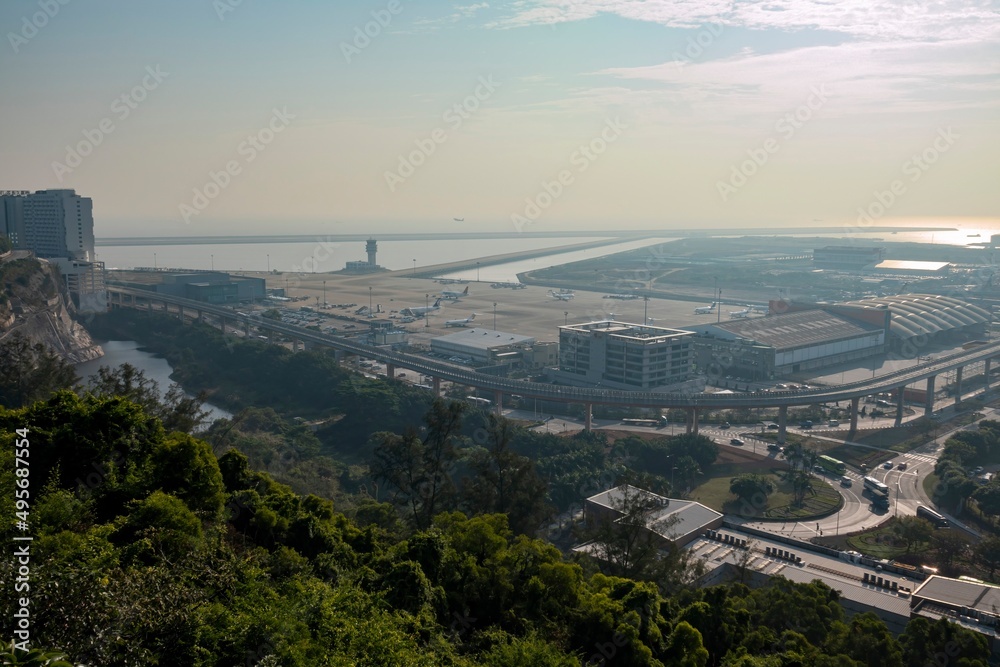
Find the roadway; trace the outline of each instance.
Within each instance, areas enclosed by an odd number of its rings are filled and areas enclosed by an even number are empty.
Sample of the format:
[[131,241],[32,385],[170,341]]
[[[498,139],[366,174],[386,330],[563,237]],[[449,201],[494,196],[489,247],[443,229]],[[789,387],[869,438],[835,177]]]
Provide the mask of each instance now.
[[665,392],[629,391],[598,388],[559,386],[480,374],[470,369],[425,357],[395,352],[340,337],[313,331],[272,320],[242,316],[226,307],[119,286],[108,286],[111,294],[126,295],[136,300],[134,307],[152,307],[152,302],[158,302],[213,315],[310,343],[329,347],[459,384],[504,394],[572,403],[658,408],[717,409],[798,406],[849,400],[871,394],[889,391],[945,372],[1000,355],[1000,341],[935,359],[920,365],[903,369],[878,377],[832,387],[812,388],[807,390],[765,391],[731,394],[685,394]]

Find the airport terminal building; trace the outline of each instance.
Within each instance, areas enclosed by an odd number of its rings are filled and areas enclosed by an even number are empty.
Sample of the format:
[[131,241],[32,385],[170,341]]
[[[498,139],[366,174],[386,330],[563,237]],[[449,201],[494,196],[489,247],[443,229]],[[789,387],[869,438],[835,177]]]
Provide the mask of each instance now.
[[559,371],[552,374],[553,379],[569,384],[600,386],[630,390],[651,390],[685,381],[690,377],[692,352],[691,339],[695,335],[688,331],[613,321],[598,321],[559,327]]

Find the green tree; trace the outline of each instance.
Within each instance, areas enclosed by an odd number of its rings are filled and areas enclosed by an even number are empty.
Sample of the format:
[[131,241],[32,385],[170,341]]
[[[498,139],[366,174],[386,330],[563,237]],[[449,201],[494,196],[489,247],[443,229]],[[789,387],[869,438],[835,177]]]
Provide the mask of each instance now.
[[670,659],[669,664],[679,667],[705,667],[709,659],[709,652],[704,646],[701,633],[685,621],[681,621],[674,626],[667,641],[667,648],[666,655]]
[[931,545],[933,550],[937,557],[940,564],[945,567],[951,566],[956,558],[965,553],[969,545],[968,541],[957,532],[953,530],[937,530],[933,535],[931,539]]
[[546,485],[536,472],[533,463],[529,458],[517,454],[510,450],[513,427],[508,420],[490,414],[487,418],[485,431],[488,449],[475,449],[469,456],[470,476],[465,479],[463,494],[466,506],[474,513],[503,513],[508,515],[511,529],[516,533],[533,534],[544,519],[551,512],[545,501]]
[[970,631],[943,618],[933,621],[920,617],[914,617],[908,622],[905,630],[899,639],[903,652],[903,667],[924,667],[929,664],[953,664],[965,667],[986,667],[990,656],[990,651],[987,640],[983,635]]
[[989,570],[989,576],[992,578],[997,568],[1000,567],[1000,537],[996,536],[989,536],[980,541],[974,548],[975,557]]
[[900,516],[895,519],[892,526],[892,531],[900,540],[904,542],[907,554],[912,548],[916,544],[922,544],[929,541],[934,532],[934,526],[924,519],[914,516]]
[[837,623],[826,642],[827,653],[844,655],[869,667],[903,667],[902,649],[881,619],[871,612],[866,612],[852,617],[848,624]]
[[79,377],[72,366],[53,351],[41,343],[32,344],[30,340],[19,332],[15,332],[0,343],[0,395],[0,405],[12,408],[21,407],[48,397],[57,390],[73,388],[79,381]]
[[972,495],[972,499],[975,500],[978,506],[983,513],[993,516],[1000,515],[1000,483],[994,481],[989,484],[979,487]]
[[374,457],[370,464],[371,476],[388,484],[395,503],[406,508],[413,525],[419,530],[429,527],[435,514],[454,508],[456,489],[452,474],[457,457],[454,442],[460,432],[462,416],[466,408],[464,404],[456,402],[447,403],[438,398],[433,404],[425,419],[424,437],[412,429],[401,435],[393,433],[376,433],[373,437],[375,441]]
[[157,417],[163,422],[165,430],[190,433],[200,426],[209,413],[203,407],[206,395],[202,393],[195,397],[189,397],[177,383],[172,384],[166,393],[161,395],[158,383],[147,377],[143,371],[126,362],[117,368],[101,367],[88,383],[88,391],[99,397],[121,397],[138,404],[149,414]]
[[754,473],[743,473],[732,478],[730,482],[730,492],[742,500],[749,502],[756,498],[763,498],[765,503],[768,496],[774,492],[775,488],[773,483],[767,476]]

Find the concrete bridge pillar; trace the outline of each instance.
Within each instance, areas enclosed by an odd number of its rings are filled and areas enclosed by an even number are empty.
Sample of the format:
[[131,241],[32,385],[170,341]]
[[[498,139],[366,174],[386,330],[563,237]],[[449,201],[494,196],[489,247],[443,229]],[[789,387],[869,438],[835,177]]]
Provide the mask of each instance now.
[[905,386],[897,388],[897,397],[895,421],[894,425],[897,427],[901,426],[904,412],[904,404]]
[[855,397],[851,399],[850,410],[850,436],[852,436],[856,433],[858,425],[858,417],[859,413],[860,397]]
[[787,429],[787,416],[788,410],[787,406],[783,405],[779,406],[778,419],[778,443],[783,445],[786,441]]
[[586,403],[584,406],[585,409],[584,426],[585,431],[590,432],[592,429],[592,413],[593,403]]
[[962,385],[963,373],[964,367],[960,366],[956,369],[955,392],[955,405],[957,406],[961,403],[962,397]]
[[929,416],[933,413],[935,401],[935,386],[936,376],[927,377],[924,415]]
[[434,397],[439,397],[441,394],[441,378],[436,376],[432,378],[432,389]]
[[698,412],[698,408],[688,408],[686,411],[687,418],[686,429],[686,433],[697,435],[699,431]]
[[396,379],[396,366],[390,363],[386,363],[386,374],[389,379]]

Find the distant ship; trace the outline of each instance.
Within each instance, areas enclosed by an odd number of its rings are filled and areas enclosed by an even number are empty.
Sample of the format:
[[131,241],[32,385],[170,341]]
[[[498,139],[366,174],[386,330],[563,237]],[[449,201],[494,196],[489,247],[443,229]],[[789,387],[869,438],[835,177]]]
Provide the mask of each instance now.
[[978,233],[974,234],[968,234],[967,237],[970,238],[978,237],[982,236]]

